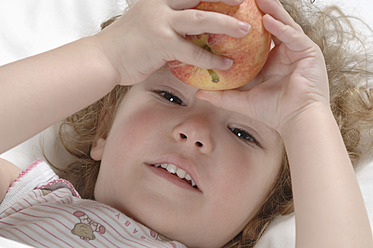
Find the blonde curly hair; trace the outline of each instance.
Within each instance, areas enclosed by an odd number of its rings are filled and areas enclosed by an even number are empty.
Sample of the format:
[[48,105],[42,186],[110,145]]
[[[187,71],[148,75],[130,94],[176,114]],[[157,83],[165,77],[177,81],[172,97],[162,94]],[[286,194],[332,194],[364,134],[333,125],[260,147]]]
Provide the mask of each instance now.
[[[373,70],[367,67],[372,63],[372,55],[364,44],[366,37],[352,27],[356,19],[346,15],[336,6],[331,6],[320,9],[311,2],[303,0],[280,0],[283,5],[297,23],[302,27],[304,31],[321,49],[324,55],[329,78],[331,107],[338,124],[353,165],[357,164],[365,154],[373,148],[372,138],[366,134],[372,134],[373,128]],[[90,156],[91,146],[101,137],[107,137],[117,109],[129,87],[117,86],[107,95],[95,103],[65,119],[59,127],[59,137],[65,149],[75,158],[65,169],[59,169],[59,175],[71,181],[83,198],[94,199],[93,193],[100,165],[100,161],[94,161]],[[276,216],[288,214],[293,212],[291,181],[288,162],[285,154],[283,160],[282,168],[265,201],[255,216],[239,234],[223,247],[253,247],[261,236],[268,225]],[[116,20],[120,16],[116,16],[102,24],[103,29]]]

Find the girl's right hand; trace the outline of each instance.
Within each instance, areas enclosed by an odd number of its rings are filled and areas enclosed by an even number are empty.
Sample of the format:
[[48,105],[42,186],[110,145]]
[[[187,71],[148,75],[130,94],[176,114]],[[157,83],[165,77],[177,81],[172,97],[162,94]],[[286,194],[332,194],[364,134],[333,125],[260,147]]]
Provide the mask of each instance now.
[[258,7],[265,13],[263,20],[264,27],[272,34],[274,45],[262,70],[253,81],[241,90],[213,91],[200,91],[197,96],[218,106],[232,111],[236,111],[247,115],[275,130],[284,138],[288,134],[292,137],[294,125],[299,125],[299,120],[309,118],[314,115],[318,116],[323,112],[329,119],[331,115],[328,78],[324,57],[321,50],[303,31],[300,25],[296,23],[290,15],[284,8],[279,0],[257,0]]
[[[206,33],[216,33],[229,35],[238,38],[245,36],[248,32],[249,26],[230,16],[218,13],[196,10],[192,8],[199,4],[200,0],[138,0],[115,22],[101,32],[94,36],[98,42],[100,49],[118,73],[120,80],[119,84],[126,85],[135,84],[144,80],[155,71],[164,65],[167,61],[178,60],[182,62],[204,68],[226,70],[232,65],[232,61],[221,56],[215,55],[185,40],[182,36]],[[232,6],[241,4],[243,0],[223,0],[220,1]],[[219,2],[219,0],[204,0],[207,2]]]

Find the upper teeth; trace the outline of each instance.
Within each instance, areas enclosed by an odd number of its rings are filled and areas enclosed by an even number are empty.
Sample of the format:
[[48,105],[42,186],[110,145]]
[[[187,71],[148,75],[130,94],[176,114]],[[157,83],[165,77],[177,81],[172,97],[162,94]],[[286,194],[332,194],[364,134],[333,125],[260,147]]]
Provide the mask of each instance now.
[[189,181],[191,181],[191,185],[194,187],[196,185],[194,181],[190,175],[185,171],[177,167],[173,164],[161,163],[163,164],[156,164],[153,166],[157,167],[161,167],[167,170],[168,172],[172,174],[176,174],[179,178],[184,179],[184,178]]

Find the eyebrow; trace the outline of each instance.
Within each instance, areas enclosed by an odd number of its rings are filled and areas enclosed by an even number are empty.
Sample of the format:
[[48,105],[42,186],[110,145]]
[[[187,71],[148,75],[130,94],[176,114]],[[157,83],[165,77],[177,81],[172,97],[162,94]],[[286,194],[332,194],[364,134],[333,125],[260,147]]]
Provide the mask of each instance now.
[[263,144],[269,143],[267,142],[268,139],[272,140],[276,142],[280,142],[282,140],[281,137],[281,136],[276,130],[269,127],[262,123],[255,120],[244,114],[240,113],[238,114],[245,116],[249,119],[247,123],[255,132],[261,139],[261,142],[264,148],[267,146]]

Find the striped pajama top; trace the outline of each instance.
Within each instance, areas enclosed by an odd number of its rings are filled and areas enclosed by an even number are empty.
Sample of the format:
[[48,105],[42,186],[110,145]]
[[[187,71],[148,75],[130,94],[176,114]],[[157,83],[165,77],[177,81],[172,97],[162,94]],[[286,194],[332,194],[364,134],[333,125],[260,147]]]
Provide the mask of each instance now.
[[38,160],[24,170],[12,184],[0,205],[0,236],[36,247],[150,247],[186,247],[179,242],[166,240],[156,233],[145,226],[136,222],[119,211],[109,206],[99,202],[81,198],[72,185],[66,180],[60,179],[44,161]]

